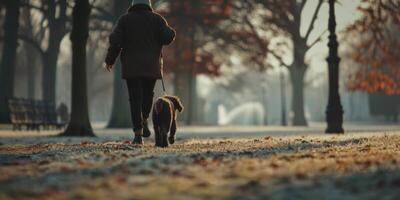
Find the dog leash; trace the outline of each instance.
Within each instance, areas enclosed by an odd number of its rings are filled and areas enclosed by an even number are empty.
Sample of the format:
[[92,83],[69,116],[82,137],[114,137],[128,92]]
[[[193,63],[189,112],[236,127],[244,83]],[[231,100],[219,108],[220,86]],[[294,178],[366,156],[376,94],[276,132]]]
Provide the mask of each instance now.
[[162,88],[163,90],[164,95],[166,95],[167,94],[164,81],[163,77],[161,77]]
[[[164,81],[164,76],[162,72],[161,79],[161,80],[163,92],[164,95],[167,95],[166,89]],[[163,52],[162,54],[161,52],[161,65],[164,66]],[[163,69],[163,68],[164,67],[160,68]]]

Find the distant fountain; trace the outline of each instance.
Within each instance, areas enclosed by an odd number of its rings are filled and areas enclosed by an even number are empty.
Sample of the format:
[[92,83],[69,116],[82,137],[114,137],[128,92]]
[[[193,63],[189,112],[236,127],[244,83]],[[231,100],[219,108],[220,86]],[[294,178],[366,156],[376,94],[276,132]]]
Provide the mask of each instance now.
[[262,104],[257,102],[249,102],[240,105],[228,112],[225,107],[224,105],[219,105],[218,108],[218,124],[221,125],[263,125],[264,121],[264,109]]

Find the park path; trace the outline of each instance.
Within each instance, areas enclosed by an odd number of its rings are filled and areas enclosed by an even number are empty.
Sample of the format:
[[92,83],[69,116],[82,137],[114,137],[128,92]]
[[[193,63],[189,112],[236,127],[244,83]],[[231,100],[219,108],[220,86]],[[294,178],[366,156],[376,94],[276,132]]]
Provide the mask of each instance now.
[[154,148],[154,139],[147,139],[145,147],[136,147],[130,144],[131,134],[129,129],[102,129],[101,125],[95,124],[95,131],[98,137],[92,138],[66,138],[54,137],[58,131],[27,132],[29,131],[13,132],[5,129],[0,130],[0,199],[115,199],[286,199],[396,199],[400,194],[400,126],[394,125],[350,124],[345,126],[348,132],[344,135],[323,135],[324,124],[313,124],[309,127],[184,127],[179,130],[177,143],[169,148]]
[[[311,123],[309,127],[299,127],[267,126],[201,126],[179,127],[177,136],[178,140],[193,139],[213,139],[236,138],[253,138],[270,136],[274,137],[303,136],[324,136],[325,124],[323,123]],[[62,140],[69,143],[79,143],[83,139],[77,138],[62,139],[52,137],[61,131],[43,131],[39,132],[31,131],[10,131],[9,127],[0,127],[0,143],[8,144],[17,143],[27,143],[48,142],[58,142]],[[400,124],[366,123],[348,123],[344,125],[346,133],[366,135],[380,134],[400,131]],[[97,138],[87,138],[87,140],[96,141],[130,140],[132,137],[132,131],[129,129],[104,129],[104,123],[94,123],[93,125]]]
[[[201,138],[185,136],[194,134],[187,131],[176,144],[168,148],[154,148],[152,140],[147,140],[145,147],[136,147],[130,144],[129,135],[122,129],[120,134],[107,130],[103,133],[99,129],[98,138],[69,138],[29,136],[20,135],[33,133],[20,132],[18,136],[1,138],[0,153],[0,200],[21,199],[100,199],[183,199],[309,199],[360,199],[364,200],[383,199],[398,199],[400,193],[400,131],[392,130],[352,132],[342,135],[326,135],[319,133],[295,133],[284,136],[276,136],[267,132],[260,137],[254,130],[245,138],[234,137],[226,138],[222,133],[213,138]],[[249,129],[236,127],[236,132],[245,131],[249,134]],[[217,129],[223,133],[224,128]],[[50,132],[42,132],[43,136]]]
[[389,132],[349,133],[345,135],[322,135],[318,134],[283,136],[268,136],[252,138],[190,139],[182,139],[169,148],[156,148],[149,142],[143,147],[139,148],[131,145],[128,140],[106,141],[102,135],[96,139],[84,138],[75,141],[69,139],[54,137],[52,142],[20,143],[4,144],[0,145],[0,199],[146,199],[302,199],[399,199],[400,189],[400,131]]

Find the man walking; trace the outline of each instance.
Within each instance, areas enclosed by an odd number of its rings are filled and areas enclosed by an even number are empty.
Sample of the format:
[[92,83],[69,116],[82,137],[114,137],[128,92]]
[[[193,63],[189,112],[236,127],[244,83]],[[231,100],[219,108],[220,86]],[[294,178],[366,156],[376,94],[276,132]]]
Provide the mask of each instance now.
[[110,45],[108,51],[105,62],[105,66],[108,71],[111,71],[117,57],[120,56],[122,67],[122,78],[126,80],[128,88],[129,97],[134,134],[133,144],[143,144],[143,137],[149,137],[151,133],[148,127],[148,118],[153,103],[154,89],[156,80],[162,78],[163,74],[162,57],[162,47],[169,44],[174,40],[176,33],[168,24],[166,20],[160,15],[154,12],[150,0],[133,0],[131,5],[127,13],[120,17],[113,31],[109,37],[109,41]]

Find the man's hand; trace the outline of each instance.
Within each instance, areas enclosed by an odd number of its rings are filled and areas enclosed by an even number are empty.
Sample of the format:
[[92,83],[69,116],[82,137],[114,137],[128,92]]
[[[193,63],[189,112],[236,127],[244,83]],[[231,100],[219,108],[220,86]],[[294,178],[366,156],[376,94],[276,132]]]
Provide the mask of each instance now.
[[113,65],[109,65],[105,63],[104,64],[104,68],[109,72],[111,72],[113,67]]

